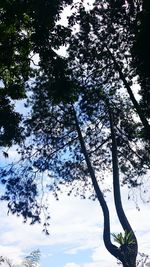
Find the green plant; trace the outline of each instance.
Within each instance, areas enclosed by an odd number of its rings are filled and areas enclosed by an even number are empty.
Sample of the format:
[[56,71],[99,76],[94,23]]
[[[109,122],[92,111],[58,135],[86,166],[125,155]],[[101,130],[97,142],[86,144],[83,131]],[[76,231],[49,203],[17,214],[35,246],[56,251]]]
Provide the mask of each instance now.
[[112,235],[114,239],[114,241],[120,244],[121,245],[128,244],[126,245],[134,244],[135,242],[133,238],[133,233],[131,232],[129,232],[125,230],[125,232],[123,233],[119,233],[117,234],[113,233]]

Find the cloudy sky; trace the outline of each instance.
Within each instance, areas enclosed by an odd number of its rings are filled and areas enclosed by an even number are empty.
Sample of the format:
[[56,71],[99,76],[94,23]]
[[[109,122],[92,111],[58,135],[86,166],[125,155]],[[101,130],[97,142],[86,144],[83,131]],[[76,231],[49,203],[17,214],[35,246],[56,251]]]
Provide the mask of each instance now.
[[[22,219],[11,215],[7,216],[7,209],[5,203],[0,203],[1,216],[0,223],[0,254],[8,257],[13,260],[14,263],[19,263],[21,258],[27,255],[32,251],[39,248],[41,252],[41,258],[40,267],[97,267],[101,266],[106,267],[117,267],[116,260],[106,250],[102,241],[103,219],[101,209],[97,201],[85,200],[71,196],[61,195],[59,201],[54,200],[53,196],[49,196],[49,203],[51,215],[50,228],[50,236],[45,236],[42,232],[42,225],[36,225],[32,226],[22,223]],[[140,212],[136,208],[136,204],[132,201],[127,201],[127,190],[123,188],[123,197],[124,207],[128,217],[137,235],[139,243],[139,252],[150,253],[150,240],[149,205],[140,203]],[[121,229],[115,215],[111,193],[108,193],[107,198],[111,213],[111,232],[116,233],[121,231]]]

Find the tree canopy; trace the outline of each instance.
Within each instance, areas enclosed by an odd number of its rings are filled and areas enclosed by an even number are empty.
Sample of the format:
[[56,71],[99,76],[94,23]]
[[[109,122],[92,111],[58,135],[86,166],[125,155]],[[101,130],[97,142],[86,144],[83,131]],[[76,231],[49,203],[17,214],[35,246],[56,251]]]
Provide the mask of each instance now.
[[1,131],[0,146],[5,145],[11,146],[12,143],[19,143],[22,133],[22,129],[20,125],[22,115],[15,111],[14,100],[22,99],[27,97],[28,80],[35,78],[34,61],[34,55],[38,54],[40,58],[40,65],[47,56],[52,60],[55,55],[53,48],[58,48],[61,44],[65,43],[65,37],[69,34],[65,30],[63,26],[57,26],[56,21],[60,19],[60,13],[65,5],[71,4],[72,0],[56,1],[47,1],[43,0],[35,1],[27,1],[15,0],[11,1],[8,0],[0,2],[0,30],[1,34],[0,47],[0,127]]
[[[39,65],[41,69],[45,73],[49,72],[57,77],[57,86],[64,84],[65,89],[67,84],[64,81],[65,72],[64,67],[64,61],[55,54],[54,49],[58,49],[60,46],[69,44],[69,49],[72,47],[71,57],[75,52],[81,63],[83,53],[85,58],[90,60],[89,54],[93,55],[93,59],[97,58],[96,66],[98,74],[102,65],[103,72],[108,70],[110,82],[114,81],[114,76],[119,75],[120,81],[126,89],[144,127],[144,136],[149,139],[149,127],[147,119],[149,116],[149,105],[148,101],[149,91],[144,83],[148,84],[148,53],[145,44],[149,44],[143,40],[148,34],[146,27],[149,16],[149,5],[144,1],[95,1],[92,9],[88,12],[83,3],[71,6],[74,12],[69,21],[69,27],[65,27],[59,24],[60,15],[65,5],[71,5],[72,1],[41,1],[6,1],[2,3],[0,7],[1,13],[1,35],[0,58],[1,64],[0,69],[1,91],[1,117],[3,118],[6,110],[7,123],[2,118],[0,123],[1,129],[1,145],[11,145],[12,141],[17,142],[21,141],[20,137],[23,129],[18,125],[21,120],[21,115],[15,111],[12,99],[21,99],[27,96],[28,80],[35,77],[34,60],[34,55],[38,53],[39,59]],[[137,102],[132,91],[132,79],[136,74],[140,75],[141,93],[142,98],[140,103]],[[72,26],[77,24],[80,25],[78,34],[73,38],[69,39]],[[117,79],[117,84],[119,83],[119,79]],[[140,59],[142,63],[138,63]],[[142,75],[142,67],[144,70]]]

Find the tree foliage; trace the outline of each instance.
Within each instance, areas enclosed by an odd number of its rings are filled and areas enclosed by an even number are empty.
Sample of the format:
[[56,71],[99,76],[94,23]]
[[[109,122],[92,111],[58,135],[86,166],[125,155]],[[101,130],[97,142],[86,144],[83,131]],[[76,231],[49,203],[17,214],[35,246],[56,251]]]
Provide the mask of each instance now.
[[140,6],[138,2],[132,5],[132,13],[131,10],[131,5],[124,1],[95,1],[91,10],[87,10],[81,3],[76,11],[70,18],[70,24],[71,26],[78,24],[79,30],[76,34],[73,34],[70,40],[70,45],[69,49],[70,59],[76,71],[76,65],[80,64],[80,68],[77,67],[78,72],[77,77],[84,74],[87,83],[102,84],[109,87],[111,86],[115,91],[124,87],[135,110],[140,119],[144,129],[143,135],[148,139],[150,130],[146,114],[145,115],[141,106],[137,101],[133,92],[134,79],[136,75],[136,70],[133,66],[132,50],[135,42],[135,32],[136,18],[138,14]]
[[37,267],[39,263],[40,259],[40,250],[38,249],[33,251],[29,254],[29,255],[24,258],[22,265],[25,267]]
[[71,0],[58,1],[45,1],[41,0],[35,1],[36,0],[28,1],[15,0],[11,1],[7,0],[5,1],[1,1],[0,6],[0,30],[1,34],[0,49],[0,126],[1,138],[0,145],[11,145],[13,141],[14,143],[20,142],[21,130],[19,123],[21,122],[21,115],[14,110],[13,100],[18,100],[27,97],[27,92],[28,80],[35,77],[34,62],[34,55],[39,53],[40,60],[40,64],[44,66],[44,61],[47,56],[52,60],[55,55],[52,48],[58,48],[60,45],[65,43],[65,39],[69,32],[62,26],[57,26],[56,21],[60,19],[60,14],[64,6],[71,3]]
[[142,7],[137,14],[136,25],[135,30],[136,28],[135,38],[134,43],[132,48],[133,64],[134,68],[136,69],[136,73],[137,73],[139,77],[138,81],[141,87],[140,91],[141,97],[141,104],[143,111],[148,118],[150,117],[150,70],[149,72],[150,66],[149,64],[150,60],[150,53],[149,51],[150,41],[149,37],[150,33],[150,26],[149,28],[150,22],[150,6],[149,1],[143,0],[142,3]]
[[[38,249],[31,252],[31,253],[22,260],[21,266],[29,267],[37,267],[39,265],[40,257],[40,250]],[[7,257],[1,256],[0,257],[0,266],[3,262],[4,263],[7,265],[5,266],[12,267],[20,266],[21,265],[15,265],[11,259]]]

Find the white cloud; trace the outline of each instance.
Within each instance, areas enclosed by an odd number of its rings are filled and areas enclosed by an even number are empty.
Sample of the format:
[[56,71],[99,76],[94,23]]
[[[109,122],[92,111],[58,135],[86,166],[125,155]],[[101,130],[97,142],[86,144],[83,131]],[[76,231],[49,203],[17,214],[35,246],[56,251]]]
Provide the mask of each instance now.
[[0,245],[0,255],[2,255],[2,256],[13,260],[14,258],[15,260],[15,262],[20,263],[20,259],[22,258],[23,254],[22,250],[18,247],[14,246],[11,246],[7,245],[9,246]]
[[[101,266],[106,267],[105,264],[104,266],[102,262],[93,263],[92,261],[92,263],[88,263],[83,265],[82,267],[100,267]],[[106,266],[108,267],[108,265]]]
[[105,248],[101,243],[98,247],[93,250],[92,257],[93,262],[97,263],[98,264],[99,262],[99,265],[108,267],[109,266],[114,266],[112,267],[116,266],[116,267],[118,266],[116,262],[116,260]]
[[[31,226],[27,224],[22,224],[22,219],[11,215],[7,216],[6,213],[7,207],[2,203],[0,203],[1,211],[0,229],[1,235],[1,246],[4,248],[0,250],[2,253],[7,252],[9,245],[9,253],[14,258],[18,259],[24,251],[28,250],[32,250],[33,247],[38,248],[38,247],[59,245],[66,246],[71,245],[74,249],[76,254],[80,250],[91,249],[97,246],[97,236],[99,236],[101,229],[99,229],[98,221],[99,220],[96,214],[99,210],[99,207],[93,203],[89,201],[82,201],[77,199],[62,197],[61,201],[57,202],[52,199],[50,199],[52,210],[52,218],[51,223],[50,236],[45,236],[42,232],[42,225],[37,225]],[[65,253],[68,254],[70,253],[68,249],[66,249]],[[92,216],[89,216],[89,209],[92,214]]]
[[116,265],[113,264],[112,266],[112,261],[108,263],[106,259],[105,260],[105,261],[96,262],[94,263],[95,262],[87,263],[80,266],[83,267],[101,267],[99,266],[106,267],[118,267],[118,265],[114,264]]
[[63,267],[80,267],[80,265],[73,263],[68,263]]
[[[59,202],[50,197],[50,207],[52,220],[51,221],[50,236],[45,236],[42,232],[42,225],[37,225],[31,226],[27,224],[22,224],[22,219],[11,215],[6,217],[6,208],[3,203],[0,203],[1,213],[0,228],[1,238],[1,243],[0,250],[2,255],[10,255],[12,259],[18,261],[27,251],[31,251],[36,248],[42,248],[46,246],[50,248],[61,245],[66,256],[71,258],[73,254],[80,252],[90,248],[91,254],[91,262],[79,265],[70,261],[69,264],[61,267],[96,267],[100,266],[107,267],[112,266],[117,267],[115,258],[109,254],[105,248],[102,240],[103,222],[103,218],[100,206],[97,202],[93,202],[89,200],[82,200],[72,197],[67,197],[62,195]],[[124,194],[123,203],[129,219],[138,236],[140,253],[141,252],[149,253],[150,247],[149,242],[150,236],[149,213],[149,206],[145,205],[141,205],[141,212],[137,211],[133,203],[126,201],[127,196]],[[114,214],[114,209],[111,213],[112,232],[118,232],[122,229],[118,228],[119,224]],[[111,208],[113,204],[110,198],[111,194],[108,198]],[[52,254],[50,250],[51,258]],[[75,265],[68,265],[73,264]]]
[[101,267],[99,266],[108,267],[116,267],[118,266],[117,263],[113,264],[112,260],[110,263],[106,262],[106,258],[105,261],[95,262],[91,262],[83,264],[79,264],[81,265],[71,262],[66,264],[62,267]]

